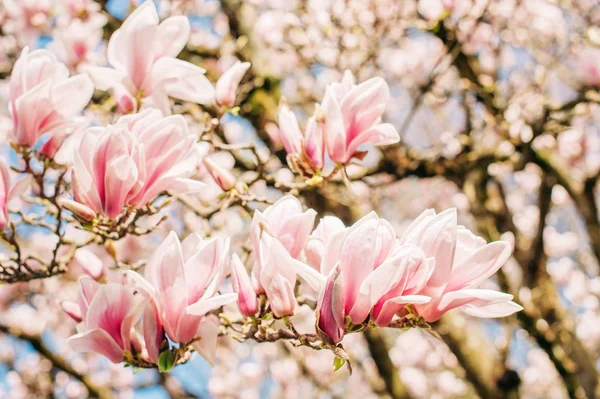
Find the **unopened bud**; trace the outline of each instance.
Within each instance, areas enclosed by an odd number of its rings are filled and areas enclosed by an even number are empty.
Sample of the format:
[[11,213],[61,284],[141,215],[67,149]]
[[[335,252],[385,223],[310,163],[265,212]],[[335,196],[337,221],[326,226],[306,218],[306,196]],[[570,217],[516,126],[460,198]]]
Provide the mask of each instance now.
[[231,172],[222,167],[208,157],[204,159],[204,163],[208,171],[217,184],[225,191],[228,191],[235,187],[236,179]]
[[86,222],[90,222],[96,217],[96,213],[90,208],[82,204],[72,200],[62,199],[58,201],[58,205],[62,208],[67,210],[73,213],[77,217]]
[[61,306],[64,312],[68,315],[74,320],[78,323],[82,321],[82,317],[80,308],[78,304],[74,302],[68,301],[63,301],[62,303],[61,301]]

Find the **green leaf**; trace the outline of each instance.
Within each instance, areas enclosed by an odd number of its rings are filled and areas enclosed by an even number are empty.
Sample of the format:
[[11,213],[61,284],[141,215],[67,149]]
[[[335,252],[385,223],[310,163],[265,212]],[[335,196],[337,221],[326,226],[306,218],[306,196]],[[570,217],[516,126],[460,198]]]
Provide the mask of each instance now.
[[343,367],[346,361],[342,358],[338,356],[337,355],[334,359],[333,366],[333,370],[334,372],[339,370],[342,366]]
[[170,350],[166,350],[162,352],[161,352],[158,359],[158,367],[160,372],[163,373],[170,371],[174,366],[175,356]]

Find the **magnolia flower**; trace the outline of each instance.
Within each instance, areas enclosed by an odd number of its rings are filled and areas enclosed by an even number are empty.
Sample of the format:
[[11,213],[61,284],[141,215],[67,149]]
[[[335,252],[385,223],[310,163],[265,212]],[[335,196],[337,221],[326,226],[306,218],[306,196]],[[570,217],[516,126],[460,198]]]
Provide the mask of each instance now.
[[226,106],[230,108],[235,104],[236,92],[241,80],[250,67],[252,65],[248,62],[243,62],[238,61],[228,69],[219,79],[216,85],[215,100],[218,105]]
[[30,185],[31,181],[31,176],[26,176],[18,180],[11,187],[10,180],[10,175],[8,167],[0,160],[0,230],[5,228],[8,223],[8,205],[11,201],[20,197]]
[[[300,262],[291,265],[298,274],[313,288],[320,292],[317,309],[317,330],[323,338],[335,344],[341,341],[348,325],[361,325],[370,314],[372,319],[378,326],[385,326],[391,322],[394,315],[406,305],[425,303],[431,299],[418,294],[429,278],[434,266],[433,260],[426,258],[424,253],[417,247],[412,245],[399,245],[391,225],[372,212],[348,228],[338,229],[337,223],[329,218],[317,233],[326,244],[319,253],[321,261],[317,270]],[[334,227],[327,236],[323,233],[327,227]]]
[[332,161],[342,164],[346,164],[354,157],[361,159],[366,153],[358,151],[358,147],[364,144],[369,144],[377,146],[388,145],[399,142],[399,135],[392,124],[380,122],[390,95],[387,83],[381,78],[375,77],[356,86],[354,76],[347,70],[341,83],[333,83],[328,86],[322,105],[325,122],[325,141],[328,154]]
[[317,104],[314,115],[307,122],[305,134],[302,134],[295,114],[290,110],[284,100],[279,107],[279,115],[278,117],[280,138],[288,155],[287,158],[291,168],[304,176],[310,177],[320,172],[324,165],[324,156],[325,146],[323,132],[323,116],[320,108]]
[[266,208],[264,212],[256,211],[254,213],[250,228],[251,232],[250,236],[255,254],[260,254],[260,240],[264,229],[271,236],[278,240],[292,257],[298,259],[302,250],[314,225],[314,220],[317,213],[312,209],[305,211],[302,210],[302,205],[296,197],[288,195],[281,198],[274,204]]
[[234,292],[238,293],[238,307],[241,314],[248,317],[256,314],[258,310],[258,303],[257,296],[247,271],[237,254],[233,254],[232,261],[231,280]]
[[190,24],[186,16],[176,16],[168,18],[159,24],[159,19],[156,8],[152,0],[147,0],[137,8],[113,34],[109,40],[107,57],[112,68],[102,67],[90,67],[88,71],[97,89],[102,90],[112,89],[118,104],[125,102],[135,104],[137,108],[141,99],[159,109],[166,115],[170,114],[168,96],[185,101],[203,104],[211,103],[214,97],[214,88],[204,75],[205,71],[193,64],[175,58],[186,45],[190,31]]
[[10,79],[9,88],[10,92],[9,105],[9,110],[13,123],[12,140],[17,144],[27,146],[33,146],[44,133],[60,132],[73,124],[75,116],[81,113],[91,99],[93,92],[93,85],[86,75],[77,75],[70,78],[67,67],[58,61],[52,53],[46,50],[37,50],[30,52],[26,47],[14,66]]
[[121,117],[116,124],[105,128],[91,128],[87,130],[75,155],[73,170],[73,185],[74,199],[95,212],[114,218],[121,212],[124,206],[142,207],[162,192],[169,190],[180,192],[194,191],[202,187],[202,183],[189,179],[196,163],[195,136],[189,132],[185,119],[180,114],[163,118],[159,111],[148,109],[142,113]]
[[143,302],[136,301],[130,288],[116,283],[102,285],[89,278],[81,278],[79,286],[79,313],[70,305],[65,306],[73,316],[82,320],[78,329],[79,333],[69,338],[68,343],[75,351],[86,352],[93,352],[103,355],[113,362],[118,363],[124,360],[127,353],[139,352],[139,348],[132,330],[134,325],[140,317],[143,310]]
[[56,31],[55,40],[50,44],[48,48],[57,54],[72,70],[76,70],[79,65],[92,61],[95,54],[95,50],[102,41],[102,37],[103,31],[101,26],[96,26],[90,23],[86,23],[78,19],[74,19],[65,27]]
[[297,306],[294,290],[296,279],[296,274],[295,270],[301,262],[294,259],[285,248],[280,241],[272,237],[267,233],[263,233],[260,240],[259,247],[259,258],[255,265],[261,265],[254,271],[257,275],[259,285],[269,300],[270,309],[276,317],[290,316],[294,314]]
[[512,301],[512,295],[491,290],[475,288],[495,273],[509,258],[512,250],[508,242],[498,241],[487,244],[484,239],[475,235],[467,229],[457,225],[457,216],[456,209],[450,209],[436,215],[435,211],[427,209],[409,227],[400,242],[419,246],[426,255],[435,259],[435,270],[421,293],[432,298],[430,303],[415,306],[417,311],[426,321],[435,321],[448,311],[459,307],[467,314],[478,317],[504,317],[523,309]]
[[3,0],[3,5],[8,17],[7,19],[11,22],[10,31],[14,33],[20,43],[23,44],[29,43],[44,30],[48,28],[52,20],[51,15],[55,5],[53,0]]
[[[190,344],[210,362],[214,360],[216,346],[206,347],[204,342],[214,340],[218,331],[214,327],[214,321],[204,316],[210,311],[237,300],[237,294],[233,293],[229,294],[217,295],[219,288],[229,270],[229,240],[218,238],[206,240],[195,234],[188,236],[181,244],[175,232],[171,232],[149,260],[145,268],[145,278],[133,271],[128,272],[136,288],[156,304],[162,325],[170,340],[182,344]],[[202,345],[198,346],[194,340],[201,338]]]
[[303,212],[301,204],[297,198],[289,195],[281,198],[274,204],[266,208],[264,213],[255,210],[250,229],[250,236],[256,258],[252,271],[252,279],[256,292],[266,294],[274,314],[278,317],[294,314],[296,302],[293,290],[296,278],[296,274],[290,264],[297,262],[314,224],[316,212],[311,209]]

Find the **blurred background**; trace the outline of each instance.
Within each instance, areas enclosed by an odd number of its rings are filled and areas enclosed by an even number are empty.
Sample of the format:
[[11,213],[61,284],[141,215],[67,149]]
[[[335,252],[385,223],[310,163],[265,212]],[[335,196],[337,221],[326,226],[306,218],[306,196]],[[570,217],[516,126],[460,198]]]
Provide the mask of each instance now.
[[[488,321],[453,312],[434,324],[435,335],[418,329],[402,332],[389,329],[348,336],[344,342],[356,371],[331,371],[333,354],[274,344],[239,343],[223,336],[214,368],[197,355],[167,376],[151,370],[136,372],[94,355],[74,354],[64,342],[76,327],[60,310],[59,301],[74,298],[79,265],[74,264],[66,276],[0,287],[0,395],[7,398],[79,398],[91,396],[130,398],[435,398],[600,398],[598,356],[600,349],[600,225],[598,213],[600,153],[600,3],[596,0],[155,0],[161,16],[186,15],[192,23],[192,35],[180,57],[204,67],[213,82],[238,59],[252,62],[238,115],[228,115],[225,128],[229,142],[254,141],[273,169],[281,169],[282,179],[289,174],[277,129],[277,106],[282,95],[302,121],[312,114],[315,102],[321,102],[327,83],[339,80],[345,70],[351,70],[360,82],[379,75],[389,83],[393,95],[385,117],[401,133],[401,144],[370,152],[362,164],[350,167],[351,188],[337,181],[303,193],[304,202],[324,214],[335,214],[348,223],[374,209],[401,233],[423,209],[457,207],[461,222],[488,240],[506,239],[514,245],[514,256],[487,286],[513,294],[525,310],[510,318]],[[106,41],[137,4],[135,0],[0,0],[0,131],[9,131],[7,79],[18,55],[25,46],[50,49],[74,71],[84,72],[87,64],[106,65]],[[154,234],[164,236],[169,229],[208,222],[211,227],[244,240],[247,221],[230,209],[203,221],[183,212]],[[148,243],[127,239],[119,244],[131,259],[146,257],[153,249]],[[86,116],[99,122],[111,119],[100,110],[102,98],[98,93]],[[31,242],[40,248],[53,244],[38,231],[30,231]],[[208,204],[219,191],[214,186],[199,200]],[[264,187],[265,195],[278,197],[277,189]],[[2,144],[2,153],[12,151]]]

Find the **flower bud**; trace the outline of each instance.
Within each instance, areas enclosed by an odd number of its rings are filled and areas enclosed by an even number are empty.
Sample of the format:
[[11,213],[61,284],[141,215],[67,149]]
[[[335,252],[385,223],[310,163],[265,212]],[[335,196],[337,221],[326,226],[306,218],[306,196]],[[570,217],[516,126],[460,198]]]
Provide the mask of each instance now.
[[209,157],[204,158],[204,163],[207,169],[211,176],[220,187],[225,191],[229,191],[234,187],[236,183],[236,179],[231,172],[222,167],[212,160]]
[[128,92],[126,88],[122,85],[116,85],[113,90],[113,95],[115,99],[117,108],[120,113],[124,115],[136,112],[137,108],[137,103],[135,97]]
[[72,200],[62,199],[58,201],[58,205],[63,208],[71,212],[76,216],[81,219],[88,222],[92,221],[96,217],[96,213],[90,208],[84,205]]
[[217,82],[216,87],[215,98],[218,105],[223,105],[231,108],[235,103],[236,96],[236,92],[240,82],[244,75],[250,67],[251,64],[247,62],[242,63],[238,61],[226,71]]
[[62,301],[61,304],[62,310],[74,320],[78,323],[82,321],[82,317],[80,308],[78,304],[74,302],[68,301]]
[[97,280],[104,275],[104,269],[103,262],[92,252],[85,248],[79,248],[76,252],[74,257],[75,261],[79,264],[86,274],[87,274],[95,280]]
[[258,310],[258,303],[256,293],[253,288],[252,283],[246,269],[245,268],[237,254],[233,254],[232,261],[231,280],[234,292],[238,293],[238,307],[243,316],[252,316],[256,314]]
[[344,338],[345,328],[344,299],[344,287],[343,276],[338,262],[338,264],[329,274],[324,290],[322,291],[317,304],[317,331],[323,340],[335,344],[339,343]]

